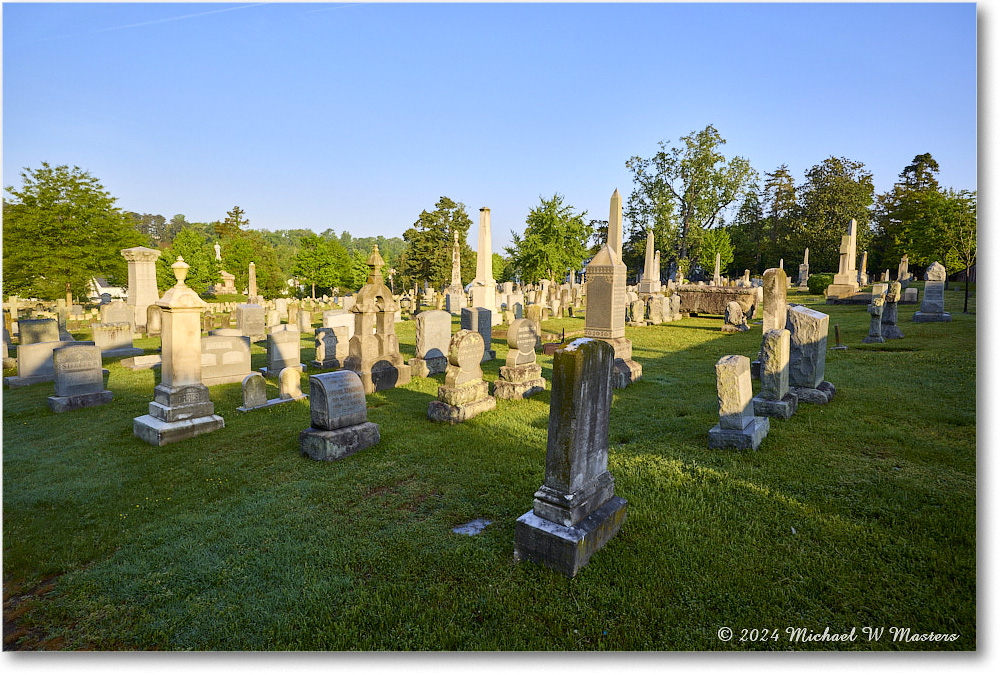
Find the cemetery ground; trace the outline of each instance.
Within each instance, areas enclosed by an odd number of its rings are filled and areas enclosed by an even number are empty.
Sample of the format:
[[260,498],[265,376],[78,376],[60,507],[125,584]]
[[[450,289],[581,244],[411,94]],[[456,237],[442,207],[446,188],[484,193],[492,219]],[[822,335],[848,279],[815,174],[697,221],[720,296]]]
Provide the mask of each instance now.
[[[498,401],[496,410],[452,427],[425,418],[443,374],[368,396],[369,419],[381,427],[381,443],[336,463],[301,458],[297,433],[310,426],[307,400],[241,414],[240,384],[213,386],[210,393],[226,429],[158,449],[133,437],[132,418],[147,412],[155,375],[109,363],[112,404],[55,415],[45,406],[51,382],[3,392],[4,649],[228,650],[970,650],[976,648],[976,316],[962,313],[962,287],[954,284],[945,296],[952,323],[911,323],[917,305],[900,305],[902,340],[863,345],[870,318],[863,305],[824,305],[821,297],[789,292],[789,299],[830,314],[830,347],[838,323],[848,350],[827,352],[826,376],[838,389],[828,406],[801,404],[792,419],[775,421],[758,451],[708,450],[707,432],[718,420],[714,363],[726,353],[755,357],[762,341],[759,321],[748,333],[721,334],[719,317],[699,317],[626,331],[643,370],[642,380],[613,394],[609,468],[629,509],[624,527],[573,580],[513,557],[514,520],[531,509],[533,492],[543,483],[552,358],[538,355],[549,388],[527,401]],[[960,636],[953,642],[894,642],[891,627]],[[854,642],[792,642],[788,628],[818,633],[858,632]],[[485,379],[496,380],[508,346],[494,335],[497,359],[484,365]],[[405,359],[414,355],[413,322],[396,324]],[[455,534],[451,529],[480,517],[492,521],[478,536]],[[582,319],[544,324],[548,332],[582,330]],[[312,361],[312,336],[303,336],[302,361]],[[264,347],[253,345],[253,367],[264,366]],[[877,642],[861,632],[865,626],[886,629]],[[159,345],[156,338],[135,341],[150,353]]]

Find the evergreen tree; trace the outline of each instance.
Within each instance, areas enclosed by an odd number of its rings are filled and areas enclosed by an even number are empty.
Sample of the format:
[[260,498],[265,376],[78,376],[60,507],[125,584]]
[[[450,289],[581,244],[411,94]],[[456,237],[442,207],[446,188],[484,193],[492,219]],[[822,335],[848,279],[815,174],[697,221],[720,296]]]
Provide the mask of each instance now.
[[[403,238],[408,245],[395,264],[399,281],[406,289],[426,282],[435,288],[441,288],[451,283],[452,255],[455,233],[459,235],[463,286],[475,278],[476,258],[466,240],[472,221],[467,214],[465,205],[442,196],[436,204],[434,212],[422,211],[414,226],[404,231]],[[370,249],[365,252],[365,260],[370,253]]]

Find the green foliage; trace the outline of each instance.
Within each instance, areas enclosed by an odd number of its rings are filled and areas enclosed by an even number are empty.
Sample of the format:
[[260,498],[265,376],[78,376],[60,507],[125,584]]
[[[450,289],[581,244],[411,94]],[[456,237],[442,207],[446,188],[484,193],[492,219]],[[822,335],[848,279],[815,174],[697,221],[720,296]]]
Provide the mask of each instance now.
[[644,231],[652,223],[658,246],[663,250],[673,247],[677,257],[687,257],[696,231],[710,229],[723,209],[741,196],[753,184],[756,174],[746,159],[737,156],[728,161],[718,149],[727,142],[711,124],[704,129],[681,137],[683,145],[667,148],[667,142],[659,142],[660,149],[650,160],[635,156],[625,162],[636,184],[625,211],[634,227],[640,226]]
[[822,295],[827,288],[833,283],[834,274],[824,273],[812,274],[808,277],[807,284],[810,294],[817,295]]
[[171,246],[163,250],[161,255],[157,260],[157,285],[161,293],[174,285],[176,280],[171,267],[179,255],[190,266],[184,283],[200,294],[206,294],[214,284],[221,283],[219,272],[222,266],[215,259],[213,246],[205,234],[187,226],[179,232],[174,238]]
[[54,166],[44,161],[39,169],[26,168],[21,172],[22,188],[5,187],[10,199],[3,202],[3,277],[5,293],[49,299],[64,297],[69,289],[76,296],[86,297],[91,277],[104,275],[114,284],[127,284],[127,264],[120,253],[122,249],[145,244],[147,239],[132,228],[132,220],[115,206],[115,200],[94,176],[78,167]]
[[593,232],[589,223],[584,220],[585,213],[575,213],[571,205],[563,205],[563,196],[556,194],[549,200],[540,197],[540,205],[532,208],[526,219],[526,228],[523,236],[512,232],[512,245],[505,248],[513,274],[526,283],[535,283],[544,278],[561,281],[569,270],[578,271],[588,254],[587,243]]
[[498,253],[492,253],[492,269],[494,277],[498,282],[513,281],[515,280],[514,272],[510,260]]
[[216,235],[221,239],[239,236],[249,223],[245,216],[245,211],[238,206],[234,206],[227,214],[226,218],[223,222],[215,224]]
[[830,157],[806,172],[806,183],[798,189],[800,206],[798,219],[803,224],[798,244],[799,256],[804,248],[810,248],[810,268],[818,270],[836,270],[839,266],[839,250],[842,236],[846,234],[851,219],[857,220],[857,251],[866,250],[872,238],[870,224],[872,215],[870,209],[874,200],[874,187],[871,173],[865,170],[862,163],[843,158]]
[[736,270],[749,269],[756,274],[761,274],[765,268],[762,263],[765,239],[764,226],[765,221],[759,195],[756,190],[748,190],[739,208],[734,221],[729,228]]
[[345,284],[352,290],[358,290],[366,284],[371,268],[366,264],[371,252],[367,253],[360,250],[355,250],[350,257],[350,271],[348,276],[345,276]]
[[[462,281],[464,286],[476,276],[476,257],[466,240],[472,221],[467,214],[465,205],[442,196],[436,204],[433,212],[423,211],[413,226],[405,231],[403,237],[408,246],[395,264],[398,282],[407,288],[427,282],[434,288],[440,288],[449,284],[451,280],[454,234],[458,233],[461,255]],[[366,260],[372,249],[364,252]]]
[[221,243],[224,270],[235,276],[234,283],[240,292],[248,288],[249,272],[249,263],[254,261],[259,294],[267,298],[274,298],[288,293],[289,288],[278,264],[274,248],[268,245],[263,235],[256,230],[239,231],[223,239]]
[[398,267],[400,259],[407,247],[407,242],[399,237],[386,238],[380,235],[376,237],[368,237],[354,238],[349,232],[345,231],[338,237],[333,229],[327,229],[322,235],[325,239],[337,240],[350,255],[359,250],[367,257],[377,244],[381,255],[386,264],[387,268]]
[[144,214],[140,214],[130,211],[125,213],[132,221],[134,229],[142,235],[154,245],[158,245],[162,242],[166,233],[167,223],[163,215]]
[[339,241],[323,239],[313,233],[300,240],[300,249],[295,256],[292,272],[301,282],[311,287],[311,296],[315,299],[317,285],[322,291],[338,287],[352,285],[354,278],[350,257]]
[[726,276],[729,267],[734,259],[733,248],[728,230],[720,227],[704,232],[699,250],[699,261],[703,269],[710,274],[714,273],[715,259],[717,252],[720,256],[720,275]]

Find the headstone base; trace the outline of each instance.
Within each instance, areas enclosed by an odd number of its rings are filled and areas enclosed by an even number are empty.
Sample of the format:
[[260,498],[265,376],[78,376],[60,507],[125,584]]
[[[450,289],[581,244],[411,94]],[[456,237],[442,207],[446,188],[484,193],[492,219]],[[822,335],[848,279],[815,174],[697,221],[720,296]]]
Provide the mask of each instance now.
[[817,388],[797,387],[790,387],[789,391],[798,397],[799,402],[811,403],[821,405],[828,403],[834,397],[836,390],[833,384],[827,381],[822,381]]
[[500,371],[500,377],[494,383],[494,397],[502,399],[522,399],[545,390],[546,382],[541,376],[542,366],[536,363],[530,363],[517,366],[501,366]]
[[730,334],[734,333],[745,332],[749,330],[749,326],[746,324],[735,325],[729,324],[722,324],[721,332]]
[[52,396],[48,397],[48,405],[51,411],[55,413],[61,413],[87,407],[97,406],[111,402],[113,398],[113,392],[106,390],[104,391],[66,396]]
[[758,417],[773,417],[781,419],[788,419],[797,411],[798,396],[792,393],[788,393],[780,400],[772,400],[763,398],[759,395],[753,397],[754,415]]
[[162,363],[162,356],[158,354],[152,355],[144,355],[127,358],[121,361],[120,365],[131,370],[143,370],[161,367]]
[[709,430],[709,449],[722,448],[749,449],[756,450],[769,431],[769,419],[765,417],[753,417],[743,429],[724,429],[718,424]]
[[[301,363],[296,365],[284,366],[282,368],[268,369],[266,366],[258,369],[258,370],[265,378],[270,377],[276,378],[280,375],[280,371],[284,369],[284,367],[289,367],[297,369],[301,372],[305,372],[306,368],[305,364]],[[241,382],[246,373],[240,375],[240,379],[234,379],[233,382]]]
[[441,385],[438,390],[438,399],[429,403],[427,416],[430,421],[445,422],[452,424],[463,422],[474,417],[479,414],[496,408],[496,398],[489,396],[489,384],[481,380],[464,386],[452,387]]
[[913,314],[912,321],[915,322],[950,322],[952,319],[951,314],[946,312],[940,313],[931,313],[918,311]]
[[300,447],[301,455],[317,461],[328,461],[339,460],[378,444],[380,440],[379,426],[371,421],[360,424],[349,426],[334,430],[322,430],[311,427],[305,431],[300,432]]
[[373,365],[371,370],[358,372],[363,384],[366,395],[379,391],[389,389],[409,383],[411,379],[411,366],[403,364],[396,366],[387,361],[382,361]]
[[145,354],[144,350],[139,348],[124,347],[120,348],[106,350],[102,350],[102,359],[113,358],[142,356]]
[[897,325],[882,325],[882,337],[886,339],[903,339],[905,336]]
[[34,376],[26,376],[28,377],[12,376],[3,378],[3,385],[13,388],[32,385],[43,382],[51,382],[54,380],[54,376],[50,375],[38,375]]
[[613,389],[623,389],[642,377],[642,366],[632,359],[632,342],[626,338],[601,338],[615,349],[615,359],[612,371],[612,379]]
[[861,340],[862,343],[869,344],[877,343],[880,344],[886,342],[885,338],[880,335],[874,336],[868,335]]
[[162,446],[187,439],[205,433],[224,428],[225,424],[222,416],[214,415],[168,422],[151,415],[144,415],[134,419],[134,435],[140,439],[152,445]]
[[617,534],[626,519],[626,501],[616,495],[574,526],[567,527],[542,518],[530,511],[518,518],[515,527],[515,558],[536,563],[573,578],[593,555]]
[[307,394],[303,394],[294,397],[270,399],[261,405],[251,407],[241,406],[236,408],[236,412],[247,412],[264,408],[271,407],[281,404],[300,400],[308,398]]
[[441,356],[427,359],[415,358],[411,359],[408,363],[411,370],[411,376],[426,377],[435,374],[443,373],[447,370],[448,360],[448,356]]
[[314,360],[309,364],[313,369],[322,370],[335,370],[343,368],[343,364],[340,360],[334,358],[321,361]]

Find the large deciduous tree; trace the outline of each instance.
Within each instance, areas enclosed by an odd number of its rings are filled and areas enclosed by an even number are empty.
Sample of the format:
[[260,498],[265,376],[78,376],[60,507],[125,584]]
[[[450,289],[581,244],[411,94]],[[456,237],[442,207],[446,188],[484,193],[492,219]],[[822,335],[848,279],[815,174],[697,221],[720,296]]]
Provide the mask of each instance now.
[[540,197],[540,205],[532,208],[526,219],[526,227],[523,236],[512,232],[512,245],[505,248],[510,260],[510,268],[523,282],[534,283],[543,278],[561,281],[569,270],[579,270],[588,254],[587,242],[592,234],[591,225],[583,219],[587,212],[575,213],[572,206],[563,204],[563,196],[556,194],[549,200]]
[[12,186],[5,188],[10,199],[5,198],[3,205],[3,278],[6,292],[49,299],[70,295],[85,295],[92,276],[106,276],[114,283],[127,283],[127,263],[119,252],[123,249],[149,242],[133,228],[131,219],[115,206],[115,200],[94,176],[78,167],[54,166],[44,161],[39,169],[25,168],[21,173],[22,185],[19,189]]
[[752,183],[756,174],[746,159],[737,156],[728,161],[719,149],[727,142],[711,124],[704,129],[681,137],[682,145],[668,148],[666,142],[659,142],[660,150],[651,158],[633,157],[626,162],[636,184],[625,211],[633,226],[653,227],[658,244],[662,237],[664,246],[672,244],[677,258],[686,258],[703,231],[712,228],[721,212],[742,195]]
[[[476,255],[465,241],[472,222],[466,211],[466,206],[442,195],[432,212],[422,211],[415,224],[404,232],[403,238],[408,245],[395,263],[398,280],[406,287],[426,282],[436,289],[451,283],[452,255],[455,232],[459,236],[461,259],[461,273],[463,285],[474,279],[476,268]],[[372,249],[370,249],[363,252],[366,260]]]
[[161,294],[177,282],[170,266],[181,256],[189,266],[185,284],[200,294],[207,293],[212,286],[220,282],[219,272],[222,264],[215,260],[214,249],[210,239],[204,233],[189,226],[179,231],[173,238],[172,244],[164,250],[157,260],[157,281]]
[[351,263],[348,253],[338,241],[327,239],[313,234],[300,239],[300,249],[295,255],[291,273],[301,281],[311,286],[311,295],[314,300],[316,296],[316,287],[331,289],[342,285],[346,286],[353,282],[353,275],[351,271]]
[[273,298],[284,294],[287,289],[286,280],[279,267],[275,250],[260,232],[247,230],[223,239],[221,243],[222,255],[226,271],[234,275],[236,288],[241,290],[248,288],[249,272],[249,263],[254,262],[258,288],[258,293],[267,298]]

